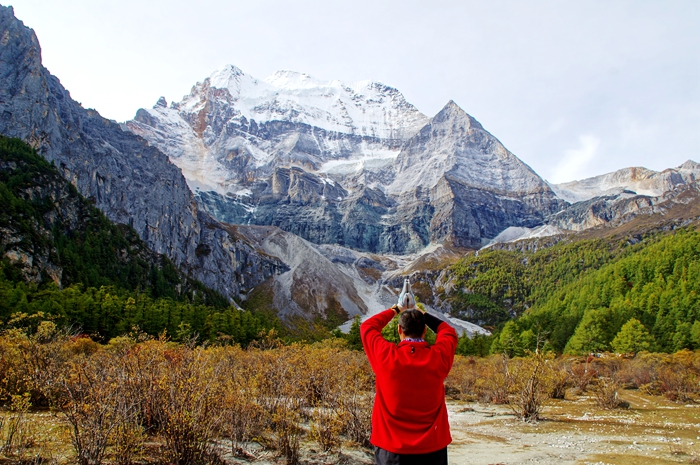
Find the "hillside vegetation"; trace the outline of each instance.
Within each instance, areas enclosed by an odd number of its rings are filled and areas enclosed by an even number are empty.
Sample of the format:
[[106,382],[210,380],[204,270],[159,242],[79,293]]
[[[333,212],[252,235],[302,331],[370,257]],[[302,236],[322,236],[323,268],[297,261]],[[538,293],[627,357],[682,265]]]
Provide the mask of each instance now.
[[459,291],[453,301],[458,312],[470,314],[475,320],[501,326],[491,348],[491,352],[504,352],[514,355],[545,346],[557,352],[574,354],[603,351],[634,352],[641,350],[669,352],[700,347],[700,233],[692,229],[679,229],[666,233],[651,234],[639,241],[595,239],[561,243],[535,252],[512,250],[489,250],[467,257],[453,267]]
[[167,258],[150,251],[130,226],[113,224],[58,173],[57,169],[20,140],[0,137],[0,257],[0,322],[5,327],[36,327],[38,320],[49,319],[61,326],[68,326],[104,341],[129,332],[134,327],[153,335],[166,331],[175,338],[184,340],[196,334],[203,340],[221,339],[246,344],[263,331],[280,327],[279,320],[267,314],[236,310],[220,295],[180,272]]

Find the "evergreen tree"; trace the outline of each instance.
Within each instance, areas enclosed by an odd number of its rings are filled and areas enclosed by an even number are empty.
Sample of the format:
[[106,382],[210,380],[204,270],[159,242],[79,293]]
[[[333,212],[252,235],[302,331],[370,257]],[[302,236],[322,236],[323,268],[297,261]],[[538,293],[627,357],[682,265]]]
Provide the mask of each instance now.
[[348,333],[345,338],[348,342],[348,347],[354,350],[363,350],[363,348],[360,333],[361,319],[360,315],[356,315],[353,320],[353,322]]
[[577,327],[573,335],[565,347],[565,353],[577,355],[608,350],[610,338],[607,329],[609,326],[609,321],[606,309],[599,310],[591,310],[585,313]]
[[611,343],[613,350],[618,353],[636,353],[642,351],[651,351],[655,349],[655,342],[653,337],[642,323],[635,318],[631,318],[628,322],[624,324]]
[[524,354],[522,343],[521,344],[520,332],[514,321],[509,321],[505,326],[493,343],[491,349],[491,354],[505,354],[510,357],[521,356]]
[[694,345],[695,350],[696,349],[700,349],[700,320],[694,322],[692,327],[691,328],[691,339]]
[[397,314],[383,329],[382,332],[384,339],[390,342],[399,344],[400,338],[398,332],[398,322],[399,318]]

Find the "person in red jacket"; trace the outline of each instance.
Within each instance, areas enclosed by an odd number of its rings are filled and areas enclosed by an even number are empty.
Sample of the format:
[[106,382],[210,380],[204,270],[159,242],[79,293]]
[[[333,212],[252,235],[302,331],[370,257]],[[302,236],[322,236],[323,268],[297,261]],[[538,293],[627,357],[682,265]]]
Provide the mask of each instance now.
[[[398,304],[366,320],[361,326],[360,330],[363,346],[376,377],[376,393],[372,416],[372,429],[370,441],[375,447],[375,461],[377,465],[447,465],[447,445],[452,441],[445,402],[444,381],[451,369],[458,340],[455,330],[447,323],[431,315],[415,309],[415,301],[410,291],[410,284],[406,281]],[[396,315],[400,313],[398,330],[401,341],[396,345],[385,340],[380,332]],[[437,335],[435,344],[429,345],[424,339],[427,327],[431,328]]]

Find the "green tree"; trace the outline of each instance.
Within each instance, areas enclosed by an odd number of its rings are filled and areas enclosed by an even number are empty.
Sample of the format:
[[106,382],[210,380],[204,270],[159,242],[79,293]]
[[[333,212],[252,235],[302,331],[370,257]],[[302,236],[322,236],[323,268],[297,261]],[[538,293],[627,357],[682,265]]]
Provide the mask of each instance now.
[[609,345],[610,336],[607,330],[609,323],[605,309],[599,310],[591,310],[585,313],[577,327],[573,335],[565,347],[565,353],[575,355],[607,350]]
[[509,357],[521,356],[524,353],[519,330],[514,321],[508,321],[492,345],[491,352],[493,354],[505,354]]
[[636,353],[642,351],[650,351],[655,349],[655,342],[653,337],[642,323],[634,317],[624,324],[611,343],[613,350],[618,353]]
[[691,338],[695,349],[700,349],[700,321],[695,321],[692,326],[691,329]]
[[382,334],[385,339],[390,342],[396,343],[400,342],[400,338],[398,332],[398,321],[399,319],[397,314],[383,329]]
[[348,342],[348,347],[354,350],[363,350],[360,333],[361,319],[361,315],[356,315],[353,320],[353,322],[348,333],[345,338]]

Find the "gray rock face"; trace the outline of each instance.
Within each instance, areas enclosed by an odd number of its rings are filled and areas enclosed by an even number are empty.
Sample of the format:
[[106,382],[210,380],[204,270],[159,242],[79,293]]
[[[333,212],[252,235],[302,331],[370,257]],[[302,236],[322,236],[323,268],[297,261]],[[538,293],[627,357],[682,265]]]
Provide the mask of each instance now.
[[582,202],[598,197],[619,195],[625,191],[650,197],[658,197],[680,185],[690,184],[700,179],[700,164],[689,160],[675,168],[671,168],[658,172],[641,167],[634,167],[626,168],[610,173],[586,179],[551,186],[559,197],[573,203]]
[[565,210],[547,219],[547,223],[563,230],[580,231],[598,227],[616,227],[642,216],[661,215],[665,216],[672,208],[680,211],[675,215],[695,220],[700,214],[700,181],[693,181],[686,183],[679,183],[669,190],[658,196],[639,195],[631,191],[624,191],[618,194],[600,196],[573,204]]
[[115,122],[102,118],[95,110],[84,110],[42,65],[39,43],[34,33],[15,18],[11,7],[0,7],[0,133],[22,139],[55,164],[66,178],[73,184],[114,222],[131,225],[154,251],[165,255],[205,284],[231,298],[237,296],[241,286],[247,287],[263,281],[285,266],[275,260],[261,256],[239,238],[232,238],[221,225],[198,210],[197,205],[180,170],[169,162],[168,157],[142,139],[122,130]]

